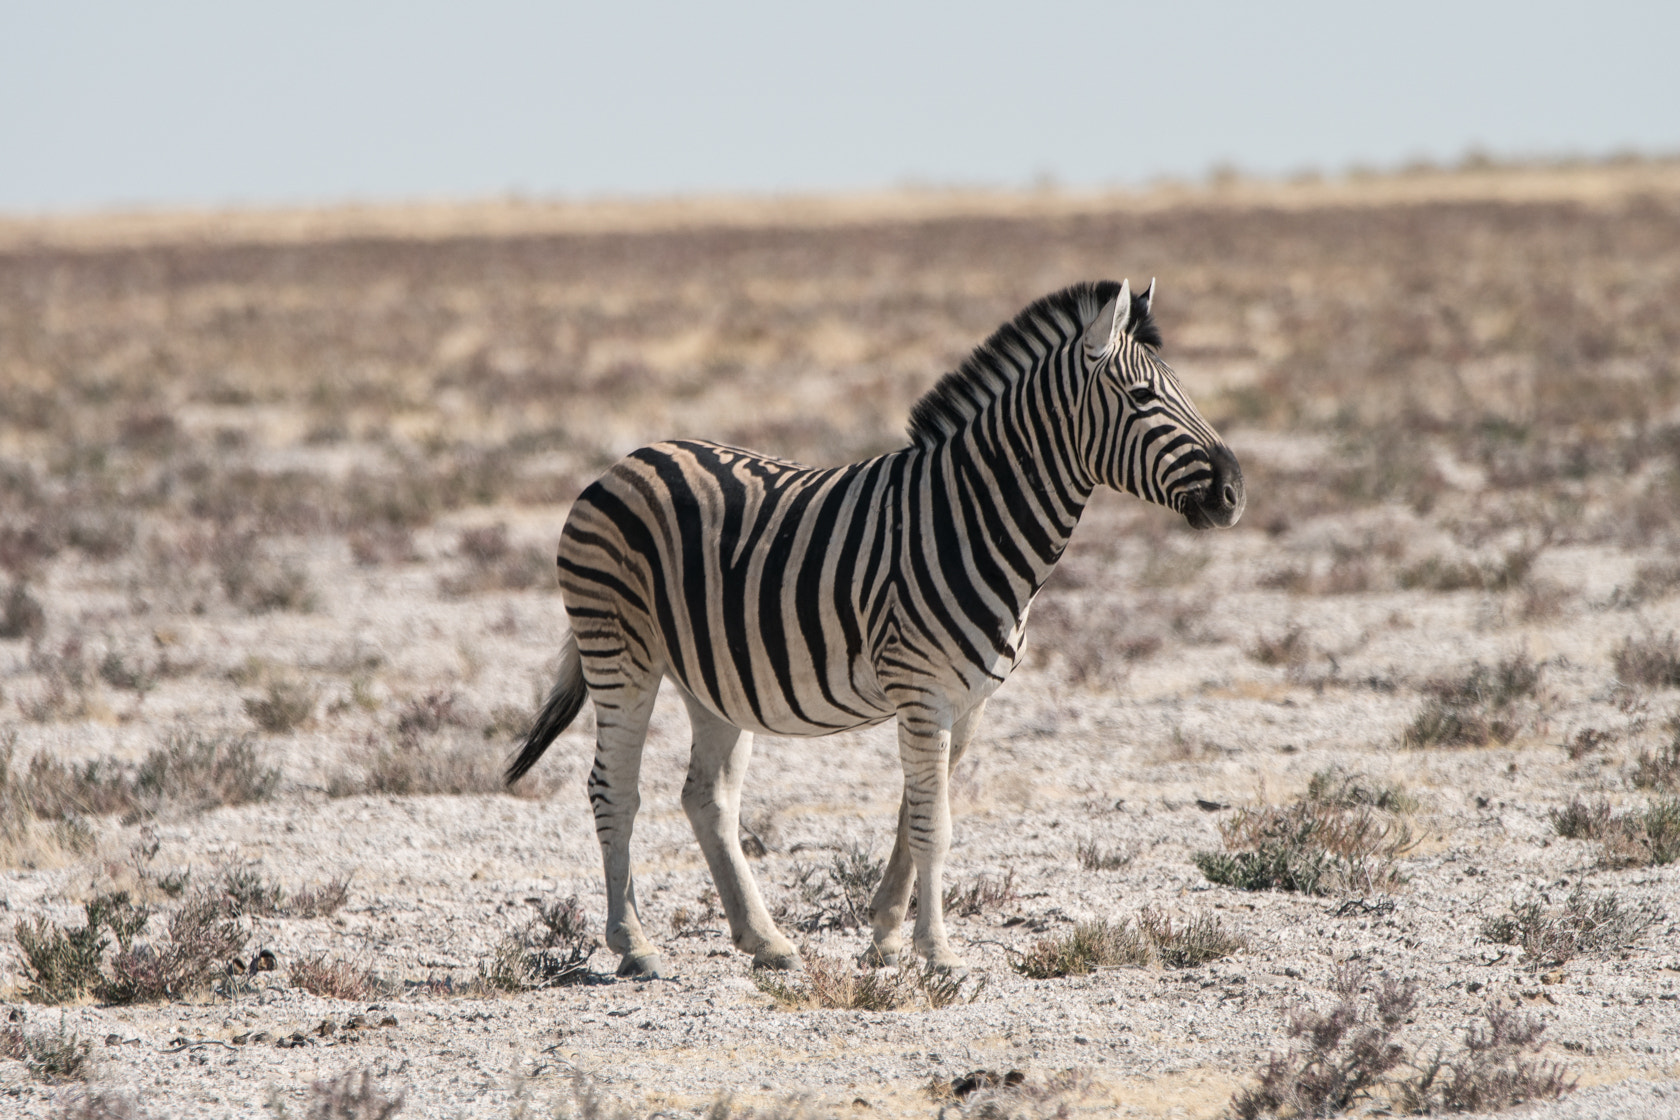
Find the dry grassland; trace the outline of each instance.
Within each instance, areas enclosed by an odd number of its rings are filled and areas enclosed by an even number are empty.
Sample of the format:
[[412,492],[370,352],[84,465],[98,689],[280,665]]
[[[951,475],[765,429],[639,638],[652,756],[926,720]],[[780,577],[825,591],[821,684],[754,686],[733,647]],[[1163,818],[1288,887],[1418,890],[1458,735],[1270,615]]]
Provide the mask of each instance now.
[[[1156,191],[1135,197],[906,195],[862,200],[417,208],[278,215],[150,216],[0,223],[0,992],[0,1111],[31,1116],[389,1115],[599,1115],[828,1116],[1270,1115],[1343,1108],[1482,1111],[1565,1094],[1539,1115],[1661,1115],[1680,1083],[1680,170],[1637,164]],[[1250,507],[1236,530],[1203,536],[1128,497],[1100,496],[1034,611],[1031,659],[1002,690],[956,787],[952,939],[975,969],[960,985],[913,973],[857,973],[858,904],[885,849],[899,788],[890,728],[817,742],[760,740],[745,818],[771,907],[811,956],[798,976],[757,983],[729,941],[678,801],[687,731],[678,704],[662,702],[648,750],[636,854],[643,906],[678,980],[616,984],[594,941],[604,908],[583,782],[591,747],[588,711],[519,789],[502,791],[496,774],[548,677],[563,624],[551,556],[570,498],[608,462],[651,439],[693,434],[830,465],[898,447],[911,402],[1031,298],[1081,278],[1159,277],[1164,354],[1243,460]]]

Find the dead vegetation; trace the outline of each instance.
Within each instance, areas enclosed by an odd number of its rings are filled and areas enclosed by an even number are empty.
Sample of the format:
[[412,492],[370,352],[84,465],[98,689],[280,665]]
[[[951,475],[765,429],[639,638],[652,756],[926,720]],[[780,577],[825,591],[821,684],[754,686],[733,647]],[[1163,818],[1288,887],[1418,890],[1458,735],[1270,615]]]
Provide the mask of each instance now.
[[1488,941],[1516,946],[1522,951],[1526,965],[1533,969],[1556,967],[1583,953],[1599,953],[1620,949],[1632,942],[1654,920],[1651,915],[1626,907],[1613,892],[1592,895],[1578,885],[1560,905],[1550,906],[1544,896],[1534,896],[1514,902],[1507,911],[1483,923],[1481,933]]
[[249,737],[208,735],[178,730],[135,765],[98,757],[80,765],[61,762],[45,752],[35,754],[23,775],[12,772],[12,744],[0,745],[0,800],[12,805],[12,812],[55,821],[74,821],[83,817],[119,815],[125,823],[161,816],[179,815],[267,800],[273,796],[279,781],[279,770],[264,765]]
[[1333,768],[1314,774],[1303,797],[1292,805],[1243,808],[1219,826],[1225,851],[1195,853],[1194,862],[1209,881],[1246,890],[1284,890],[1312,894],[1393,892],[1406,882],[1397,860],[1416,843],[1405,815],[1415,806],[1399,787],[1385,787]]
[[1550,818],[1555,832],[1564,838],[1596,841],[1599,846],[1598,865],[1608,869],[1670,864],[1680,857],[1680,797],[1651,798],[1642,808],[1616,813],[1607,800],[1585,801],[1577,797],[1562,809],[1551,811]]
[[557,900],[538,905],[537,915],[503,938],[479,970],[480,981],[489,988],[504,992],[517,992],[588,982],[593,976],[588,966],[589,959],[602,944],[591,932],[579,899],[573,896],[563,901]]
[[974,1002],[987,985],[983,977],[972,978],[928,967],[870,968],[824,957],[809,949],[801,949],[803,971],[793,974],[754,971],[753,983],[783,1010],[828,1009],[886,1012],[916,1007],[937,1010],[954,1004]]
[[1432,680],[1424,688],[1430,697],[1401,737],[1406,747],[1479,747],[1494,743],[1504,744],[1539,727],[1542,709],[1539,694],[1543,666],[1520,652],[1488,667],[1477,662],[1465,676]]
[[1343,965],[1332,984],[1338,1000],[1328,1012],[1313,1009],[1289,1014],[1287,1036],[1302,1041],[1285,1054],[1273,1054],[1255,1086],[1239,1091],[1230,1103],[1238,1120],[1257,1120],[1262,1117],[1325,1117],[1341,1115],[1359,1107],[1404,1115],[1501,1111],[1519,1104],[1560,1099],[1574,1090],[1576,1082],[1559,1064],[1539,1058],[1545,1026],[1538,1018],[1505,1008],[1490,1007],[1466,1031],[1458,1048],[1422,1057],[1400,1039],[1419,1004],[1415,982],[1372,977],[1359,966]]
[[67,1030],[65,1020],[61,1015],[56,1031],[50,1032],[29,1030],[21,1020],[0,1025],[0,1059],[22,1061],[36,1079],[50,1083],[85,1081],[94,1073],[91,1043],[80,1038],[75,1032]]
[[1225,929],[1218,917],[1204,914],[1175,923],[1165,912],[1147,907],[1134,918],[1116,924],[1103,920],[1077,924],[1069,934],[1041,939],[1024,952],[1011,956],[1011,967],[1030,979],[1047,979],[1088,974],[1103,968],[1156,966],[1175,969],[1194,968],[1244,949],[1245,941]]

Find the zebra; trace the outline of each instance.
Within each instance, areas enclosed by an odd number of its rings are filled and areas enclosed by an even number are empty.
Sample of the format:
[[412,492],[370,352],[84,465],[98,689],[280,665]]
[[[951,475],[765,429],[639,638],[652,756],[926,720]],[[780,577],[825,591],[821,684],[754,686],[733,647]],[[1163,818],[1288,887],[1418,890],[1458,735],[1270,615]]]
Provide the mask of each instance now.
[[571,629],[562,649],[557,680],[505,776],[511,783],[527,772],[589,699],[595,703],[597,745],[588,784],[607,887],[606,941],[620,957],[619,976],[658,977],[663,966],[639,919],[629,857],[644,739],[662,678],[673,680],[691,719],[692,749],[681,801],[707,862],[735,944],[757,967],[796,968],[796,949],[770,917],[744,856],[737,827],[753,735],[816,736],[896,720],[904,782],[893,848],[871,902],[871,964],[897,964],[913,884],[921,883],[912,947],[933,969],[962,969],[942,919],[942,880],[950,840],[949,775],[973,737],[987,699],[1020,661],[1030,604],[1053,570],[1097,484],[1173,509],[1198,530],[1233,525],[1246,504],[1241,466],[1161,360],[1152,281],[1141,294],[1113,281],[1080,284],[1040,298],[999,329],[912,407],[907,447],[848,466],[820,469],[713,442],[682,440],[645,446],[616,463],[577,497],[557,547],[560,588]]

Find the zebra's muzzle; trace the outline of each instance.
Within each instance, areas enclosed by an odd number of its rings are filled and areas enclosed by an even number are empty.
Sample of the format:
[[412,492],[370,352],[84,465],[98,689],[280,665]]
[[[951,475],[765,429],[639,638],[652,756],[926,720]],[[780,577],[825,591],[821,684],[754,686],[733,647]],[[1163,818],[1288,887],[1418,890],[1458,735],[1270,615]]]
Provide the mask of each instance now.
[[1246,496],[1241,468],[1234,454],[1222,444],[1209,449],[1209,458],[1213,477],[1207,485],[1185,505],[1184,515],[1191,526],[1199,530],[1230,527],[1241,517],[1246,505]]

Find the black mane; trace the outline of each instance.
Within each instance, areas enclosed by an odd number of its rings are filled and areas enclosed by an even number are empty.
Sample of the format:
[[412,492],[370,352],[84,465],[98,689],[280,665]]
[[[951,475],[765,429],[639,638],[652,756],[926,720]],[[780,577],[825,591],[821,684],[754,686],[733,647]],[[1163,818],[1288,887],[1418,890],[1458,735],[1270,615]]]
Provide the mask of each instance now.
[[[1088,322],[1117,294],[1120,284],[1110,281],[1080,283],[1038,299],[997,330],[956,369],[947,373],[912,407],[908,432],[913,443],[924,446],[934,445],[953,434],[1056,347],[1080,336]],[[1140,294],[1134,291],[1127,334],[1139,343],[1157,350],[1162,344],[1161,334]]]

